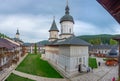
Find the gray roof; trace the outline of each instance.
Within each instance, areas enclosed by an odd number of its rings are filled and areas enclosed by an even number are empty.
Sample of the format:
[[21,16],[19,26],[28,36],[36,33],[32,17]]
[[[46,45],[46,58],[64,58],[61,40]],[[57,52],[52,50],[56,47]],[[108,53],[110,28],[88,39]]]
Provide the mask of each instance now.
[[49,43],[48,45],[73,45],[86,46],[91,45],[89,43],[76,37],[69,37],[71,38],[64,39],[60,39]]
[[49,32],[52,31],[59,31],[55,22],[55,19],[54,19],[50,29]]
[[118,54],[117,49],[113,48],[112,48],[107,56],[112,57],[118,57]]
[[[34,43],[24,43],[23,45],[28,47],[33,46],[36,44]],[[38,47],[43,47],[45,45],[38,43],[36,43]]]
[[20,35],[19,32],[18,28],[17,30],[17,33],[16,34]]
[[114,48],[117,49],[118,45],[108,45],[102,44],[104,45],[91,45],[89,48],[89,50],[98,49],[110,49]]
[[15,42],[19,42],[23,43],[23,41],[18,38],[13,38],[13,39]]
[[27,46],[31,46],[33,44],[31,43],[25,43],[22,45]]
[[15,48],[18,47],[19,47],[19,46],[11,42],[6,39],[2,38],[0,38],[0,48],[5,48],[10,50]]
[[70,15],[69,14],[69,9],[68,4],[65,9],[65,11],[66,11],[64,16],[60,19],[60,23],[62,23],[64,21],[70,21],[74,23],[73,17]]
[[109,54],[116,54],[117,56],[118,51],[117,53],[117,49],[113,48],[114,49],[111,49]]

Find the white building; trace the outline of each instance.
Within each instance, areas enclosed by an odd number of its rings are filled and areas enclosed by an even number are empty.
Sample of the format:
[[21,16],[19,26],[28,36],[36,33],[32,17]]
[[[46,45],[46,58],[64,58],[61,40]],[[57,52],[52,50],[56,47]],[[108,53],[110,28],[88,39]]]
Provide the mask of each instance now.
[[17,31],[15,35],[15,38],[13,38],[13,42],[14,41],[20,44],[21,45],[23,45],[23,41],[20,39],[20,34],[18,28]]
[[[24,43],[23,45],[25,46],[27,54],[28,53],[34,53],[35,47],[35,43]],[[37,43],[36,42],[37,49],[37,53],[44,53],[45,49],[45,46],[43,44]]]
[[69,7],[67,3],[65,10],[65,15],[60,19],[61,29],[61,33],[62,34],[58,35],[59,30],[58,29],[55,22],[55,19],[53,19],[53,22],[51,27],[49,31],[50,34],[49,39],[49,45],[48,43],[45,47],[45,58],[51,63],[57,67],[57,69],[67,77],[70,77],[79,73],[79,72],[83,72],[87,70],[86,68],[88,67],[88,55],[89,57],[88,50],[88,45],[90,44],[78,38],[76,38],[73,32],[74,32],[73,30],[74,26],[74,22],[73,18],[69,13]]
[[93,45],[89,46],[89,54],[91,55],[100,56],[101,58],[101,56],[105,57],[105,56],[109,55],[109,54],[112,49],[116,49],[118,52],[118,45],[107,45],[101,44],[103,45]]

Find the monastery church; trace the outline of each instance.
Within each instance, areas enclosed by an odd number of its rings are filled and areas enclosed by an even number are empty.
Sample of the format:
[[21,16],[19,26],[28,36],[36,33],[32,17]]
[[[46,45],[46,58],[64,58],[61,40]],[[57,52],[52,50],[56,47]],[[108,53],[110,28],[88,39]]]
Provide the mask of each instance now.
[[73,32],[74,25],[75,23],[73,18],[70,14],[69,10],[70,10],[68,5],[68,1],[65,9],[65,14],[60,20],[61,30],[60,35],[58,35],[59,31],[56,24],[55,19],[53,19],[53,22],[49,31],[49,42],[45,47],[45,59],[47,59],[52,65],[56,67],[56,69],[66,76],[66,77],[70,77],[79,73],[82,72],[86,71],[88,67],[88,58],[89,56],[88,51],[88,47],[90,44],[76,37],[75,38],[74,31]]

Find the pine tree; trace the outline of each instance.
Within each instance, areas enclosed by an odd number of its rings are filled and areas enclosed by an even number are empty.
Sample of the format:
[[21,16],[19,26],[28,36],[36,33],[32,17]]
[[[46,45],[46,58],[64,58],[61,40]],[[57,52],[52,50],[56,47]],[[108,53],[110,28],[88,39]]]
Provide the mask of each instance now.
[[35,42],[34,49],[34,53],[37,54],[37,44]]

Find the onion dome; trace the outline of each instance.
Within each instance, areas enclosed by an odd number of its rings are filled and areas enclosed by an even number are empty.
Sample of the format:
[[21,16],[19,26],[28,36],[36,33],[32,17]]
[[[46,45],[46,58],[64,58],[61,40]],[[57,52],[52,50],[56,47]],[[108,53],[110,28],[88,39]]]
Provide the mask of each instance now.
[[73,17],[69,14],[69,10],[70,10],[67,2],[67,5],[65,9],[65,15],[60,19],[60,23],[62,23],[64,21],[70,21],[74,23]]

